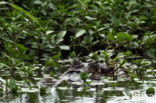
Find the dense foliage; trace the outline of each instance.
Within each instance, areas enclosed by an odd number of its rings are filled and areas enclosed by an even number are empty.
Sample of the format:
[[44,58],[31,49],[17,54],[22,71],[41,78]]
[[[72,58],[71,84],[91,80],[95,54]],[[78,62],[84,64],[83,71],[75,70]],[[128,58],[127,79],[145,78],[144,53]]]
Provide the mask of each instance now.
[[[4,72],[9,71],[6,73],[10,75],[14,78],[18,77],[27,79],[24,81],[29,82],[29,80],[34,74],[35,69],[33,63],[40,63],[44,64],[48,67],[60,67],[57,61],[59,59],[65,59],[76,56],[79,57],[87,56],[88,57],[97,60],[104,60],[107,64],[116,69],[125,67],[124,64],[128,62],[137,65],[136,72],[138,75],[138,77],[142,77],[141,73],[142,74],[146,73],[146,69],[154,69],[153,67],[149,67],[146,61],[147,60],[151,62],[156,60],[156,0],[14,0],[6,2],[8,0],[2,0],[0,3],[0,71]],[[126,67],[128,72],[134,72],[130,67]],[[16,82],[11,79],[9,80],[13,82]],[[7,81],[9,86],[9,83],[11,82]],[[131,76],[134,78],[134,75]],[[119,66],[115,65],[119,64]]]

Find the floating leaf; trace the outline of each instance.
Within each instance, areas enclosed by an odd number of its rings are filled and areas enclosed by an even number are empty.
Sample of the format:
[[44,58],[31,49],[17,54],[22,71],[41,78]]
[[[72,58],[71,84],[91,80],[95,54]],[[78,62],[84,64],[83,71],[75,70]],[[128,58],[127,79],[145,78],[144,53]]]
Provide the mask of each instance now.
[[148,95],[152,94],[150,95],[153,95],[155,94],[155,89],[153,87],[149,87],[151,88],[146,89],[146,94]]
[[89,74],[86,72],[82,72],[81,71],[80,76],[83,81],[87,81],[85,80],[89,78]]
[[81,36],[85,33],[86,33],[86,30],[82,29],[78,31],[75,35],[76,39],[77,38]]

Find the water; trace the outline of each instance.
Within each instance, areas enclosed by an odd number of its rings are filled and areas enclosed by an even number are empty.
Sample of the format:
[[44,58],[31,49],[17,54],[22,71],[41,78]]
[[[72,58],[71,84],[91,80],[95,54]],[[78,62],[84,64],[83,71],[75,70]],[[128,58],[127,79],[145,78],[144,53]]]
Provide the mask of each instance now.
[[48,90],[47,94],[43,95],[40,95],[39,91],[31,89],[28,94],[28,90],[24,91],[24,89],[23,88],[23,92],[17,93],[16,94],[0,95],[0,103],[155,103],[156,101],[156,95],[151,96],[147,96],[146,93],[146,89],[150,87],[156,87],[156,81],[143,81],[145,82],[139,81],[135,82],[125,81],[112,81],[105,80],[101,81],[93,81],[89,87],[91,88],[89,89],[84,90],[84,88],[81,84],[83,83],[81,82],[74,82],[70,83],[71,86],[69,87],[65,84],[67,83],[61,83],[64,84],[57,87],[54,87],[48,88]]
[[[18,93],[11,93],[5,94],[0,93],[0,103],[156,103],[156,95],[148,96],[146,94],[146,89],[153,87],[156,91],[156,80],[144,81],[135,80],[135,82],[129,81],[121,78],[121,79],[115,81],[110,78],[103,78],[99,80],[93,80],[93,81],[88,87],[90,88],[86,89],[85,89],[82,82],[67,82],[63,81],[62,83],[57,86],[50,87],[47,89],[47,93],[43,95],[41,95],[39,90],[38,88],[40,85],[38,81],[44,77],[44,76],[49,77],[49,71],[44,72],[45,68],[38,67],[39,72],[35,72],[35,77],[33,77],[34,83],[33,81],[33,86],[30,90],[27,85],[23,84],[26,82],[22,81],[18,81],[16,85],[20,85],[21,89]],[[9,72],[6,72],[2,73],[1,71],[0,76],[7,79],[9,76]],[[42,72],[39,70],[43,70]]]

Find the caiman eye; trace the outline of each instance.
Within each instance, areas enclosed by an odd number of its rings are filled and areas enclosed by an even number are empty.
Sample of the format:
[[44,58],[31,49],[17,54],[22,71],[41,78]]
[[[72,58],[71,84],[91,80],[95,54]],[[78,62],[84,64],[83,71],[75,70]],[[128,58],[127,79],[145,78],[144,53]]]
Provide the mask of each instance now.
[[82,62],[78,59],[74,58],[73,62],[72,63],[71,67],[74,67],[82,64]]
[[75,66],[74,70],[75,69],[83,69],[84,65],[82,63],[81,65]]

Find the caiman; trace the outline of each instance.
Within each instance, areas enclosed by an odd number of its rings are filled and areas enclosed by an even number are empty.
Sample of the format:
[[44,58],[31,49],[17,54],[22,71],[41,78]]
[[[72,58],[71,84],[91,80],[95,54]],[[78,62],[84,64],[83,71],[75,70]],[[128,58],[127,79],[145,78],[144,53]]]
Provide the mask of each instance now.
[[91,77],[91,79],[95,79],[100,77],[103,76],[113,76],[114,74],[114,73],[113,69],[106,65],[98,62],[99,61],[87,62],[83,62],[78,59],[75,58],[72,63],[68,70],[65,72],[60,76],[59,75],[59,79],[57,79],[57,80],[51,77],[47,78],[43,78],[41,81],[41,84],[46,86],[50,86],[50,87],[54,85],[56,85],[63,81],[63,80],[68,81],[79,81],[81,80],[80,75],[81,72],[87,72],[92,74]]

